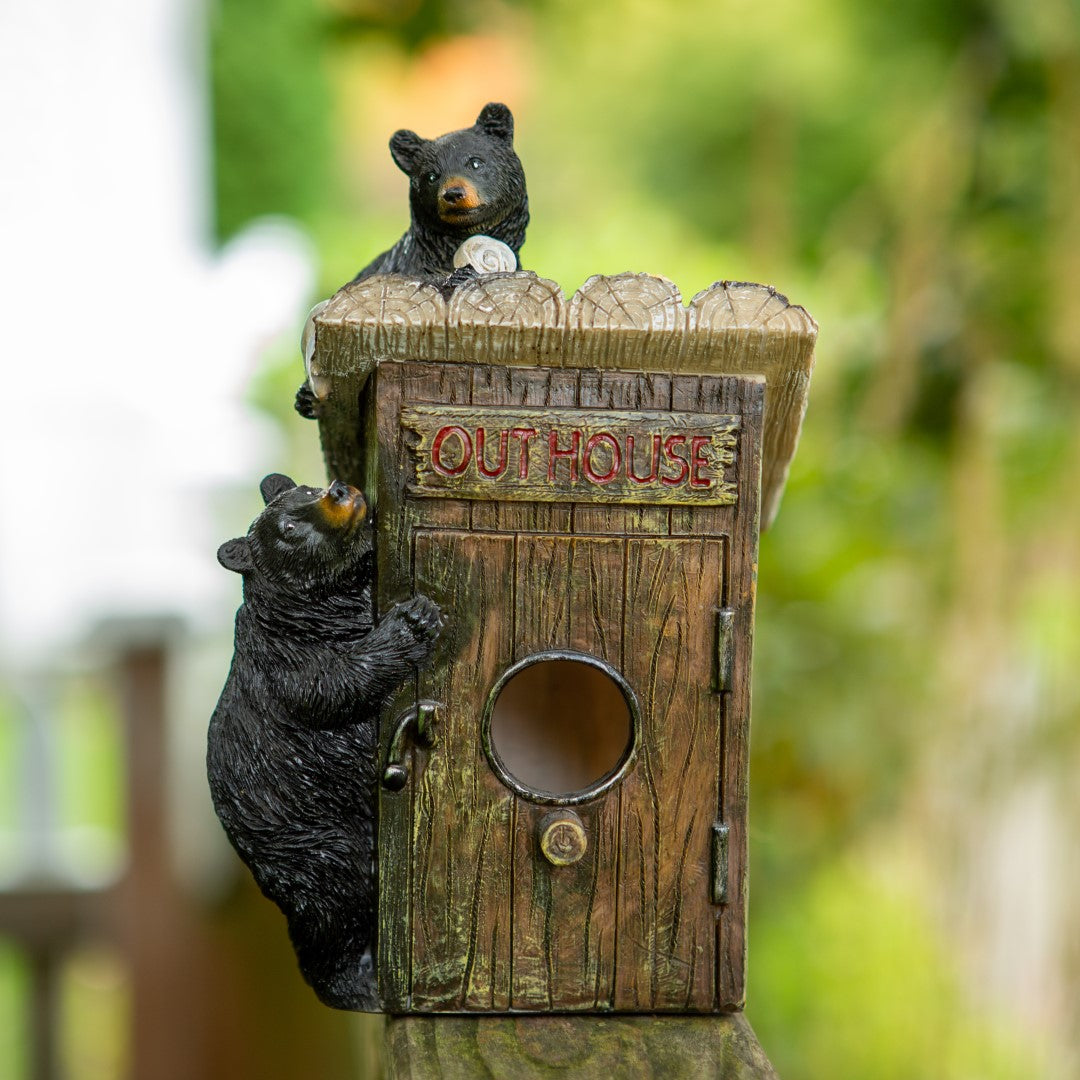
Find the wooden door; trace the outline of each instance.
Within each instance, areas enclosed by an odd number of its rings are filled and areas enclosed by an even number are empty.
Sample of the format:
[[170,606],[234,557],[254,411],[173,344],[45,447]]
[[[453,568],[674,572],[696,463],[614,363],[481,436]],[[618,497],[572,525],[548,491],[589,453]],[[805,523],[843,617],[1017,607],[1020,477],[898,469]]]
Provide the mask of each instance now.
[[[719,614],[737,600],[738,621],[749,629],[753,562],[729,549],[739,514],[749,514],[746,532],[755,538],[756,480],[752,470],[760,433],[749,424],[748,483],[735,479],[740,499],[722,507],[646,508],[615,505],[477,501],[448,488],[438,496],[411,497],[414,439],[402,436],[400,422],[414,402],[468,404],[490,369],[411,364],[380,368],[378,388],[380,607],[418,591],[439,603],[448,621],[435,661],[386,711],[385,747],[395,719],[416,700],[437,701],[437,745],[414,751],[410,781],[400,792],[381,792],[379,847],[379,977],[387,1009],[394,1011],[710,1011],[737,1006],[742,996],[742,825],[731,813],[744,805],[745,745],[744,674],[737,693],[717,680]],[[551,653],[587,658],[608,668],[633,705],[632,737],[623,766],[595,789],[564,799],[587,836],[584,856],[567,865],[555,865],[539,851],[540,826],[560,803],[501,774],[484,737],[493,690],[515,665]],[[718,838],[735,833],[730,896],[716,885]],[[573,403],[588,397],[578,373],[558,372],[555,389],[564,397],[567,374],[575,381]],[[725,401],[760,406],[760,386],[745,385]],[[698,381],[689,403],[710,402]]]

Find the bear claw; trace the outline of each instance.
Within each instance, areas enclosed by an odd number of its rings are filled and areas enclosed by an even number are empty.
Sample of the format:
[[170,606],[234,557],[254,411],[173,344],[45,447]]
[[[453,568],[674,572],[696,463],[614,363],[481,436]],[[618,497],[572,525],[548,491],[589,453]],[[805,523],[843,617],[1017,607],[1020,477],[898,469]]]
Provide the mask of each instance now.
[[295,396],[294,405],[296,412],[306,419],[318,419],[321,412],[321,403],[309,385],[305,382],[297,391]]
[[420,595],[398,605],[396,609],[411,628],[425,636],[434,636],[442,626],[443,622],[441,612],[437,605],[427,597]]

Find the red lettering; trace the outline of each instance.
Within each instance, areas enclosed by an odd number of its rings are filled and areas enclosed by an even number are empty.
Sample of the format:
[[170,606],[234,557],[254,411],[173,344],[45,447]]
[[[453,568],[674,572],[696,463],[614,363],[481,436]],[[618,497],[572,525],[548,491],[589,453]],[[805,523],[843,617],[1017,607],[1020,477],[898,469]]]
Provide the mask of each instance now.
[[514,428],[509,431],[510,436],[518,439],[520,443],[520,459],[518,475],[520,479],[527,479],[529,467],[529,441],[538,434],[534,428]]
[[700,455],[703,447],[712,443],[712,436],[692,436],[691,441],[690,470],[690,478],[689,483],[690,487],[707,488],[713,486],[711,477],[701,477],[699,469],[708,468],[712,465],[708,457]]
[[[603,432],[592,435],[587,441],[582,456],[582,466],[585,476],[591,481],[598,484],[606,484],[613,480],[619,471],[621,464],[621,451],[618,443],[614,436],[609,433]],[[610,467],[606,473],[598,473],[592,466],[592,451],[603,442],[608,443],[611,459]]]
[[558,432],[554,428],[549,434],[549,452],[548,481],[555,481],[555,470],[558,458],[568,458],[570,468],[570,481],[575,483],[578,478],[578,458],[581,432],[577,430],[572,431],[570,449],[558,449]]
[[[468,432],[460,426],[451,425],[441,428],[434,438],[431,451],[431,459],[433,468],[441,475],[450,477],[460,475],[467,469],[472,455],[472,444]],[[450,435],[455,435],[460,440],[462,448],[461,459],[457,465],[451,466],[444,465],[442,459],[442,449],[445,441]]]
[[635,439],[632,434],[628,434],[626,458],[627,475],[630,480],[637,483],[649,483],[655,481],[658,473],[661,444],[661,435],[652,435],[652,453],[651,470],[647,476],[638,476],[634,470],[634,461]]
[[676,454],[676,450],[681,449],[685,450],[686,437],[680,434],[668,436],[664,444],[664,452],[671,463],[678,465],[679,471],[676,477],[661,476],[661,483],[671,486],[676,486],[685,481],[690,470],[689,464],[684,454]]
[[493,470],[488,468],[485,459],[485,450],[486,430],[481,427],[476,430],[475,440],[477,469],[481,475],[490,478],[498,478],[506,469],[507,465],[508,431],[503,429],[500,433],[498,464]]

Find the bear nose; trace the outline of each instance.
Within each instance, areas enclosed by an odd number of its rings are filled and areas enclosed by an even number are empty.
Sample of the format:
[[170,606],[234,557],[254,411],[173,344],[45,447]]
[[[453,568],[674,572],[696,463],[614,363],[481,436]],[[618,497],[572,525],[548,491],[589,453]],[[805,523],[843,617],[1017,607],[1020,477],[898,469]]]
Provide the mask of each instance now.
[[463,200],[467,194],[464,186],[452,186],[445,189],[441,192],[441,199],[447,203],[453,205]]
[[350,486],[339,480],[334,480],[330,485],[328,489],[329,496],[336,502],[345,502],[351,500],[351,491]]

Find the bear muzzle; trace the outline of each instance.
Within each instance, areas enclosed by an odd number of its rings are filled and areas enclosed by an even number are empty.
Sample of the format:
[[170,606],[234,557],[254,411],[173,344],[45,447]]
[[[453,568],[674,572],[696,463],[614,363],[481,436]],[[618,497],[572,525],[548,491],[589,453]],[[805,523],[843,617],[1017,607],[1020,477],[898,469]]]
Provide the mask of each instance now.
[[320,497],[317,503],[318,510],[327,524],[333,528],[350,529],[360,524],[367,515],[367,504],[361,491],[339,480],[334,480]]
[[438,194],[438,214],[441,219],[448,222],[457,222],[469,218],[472,212],[482,207],[483,202],[475,186],[463,177],[450,177],[440,188]]

